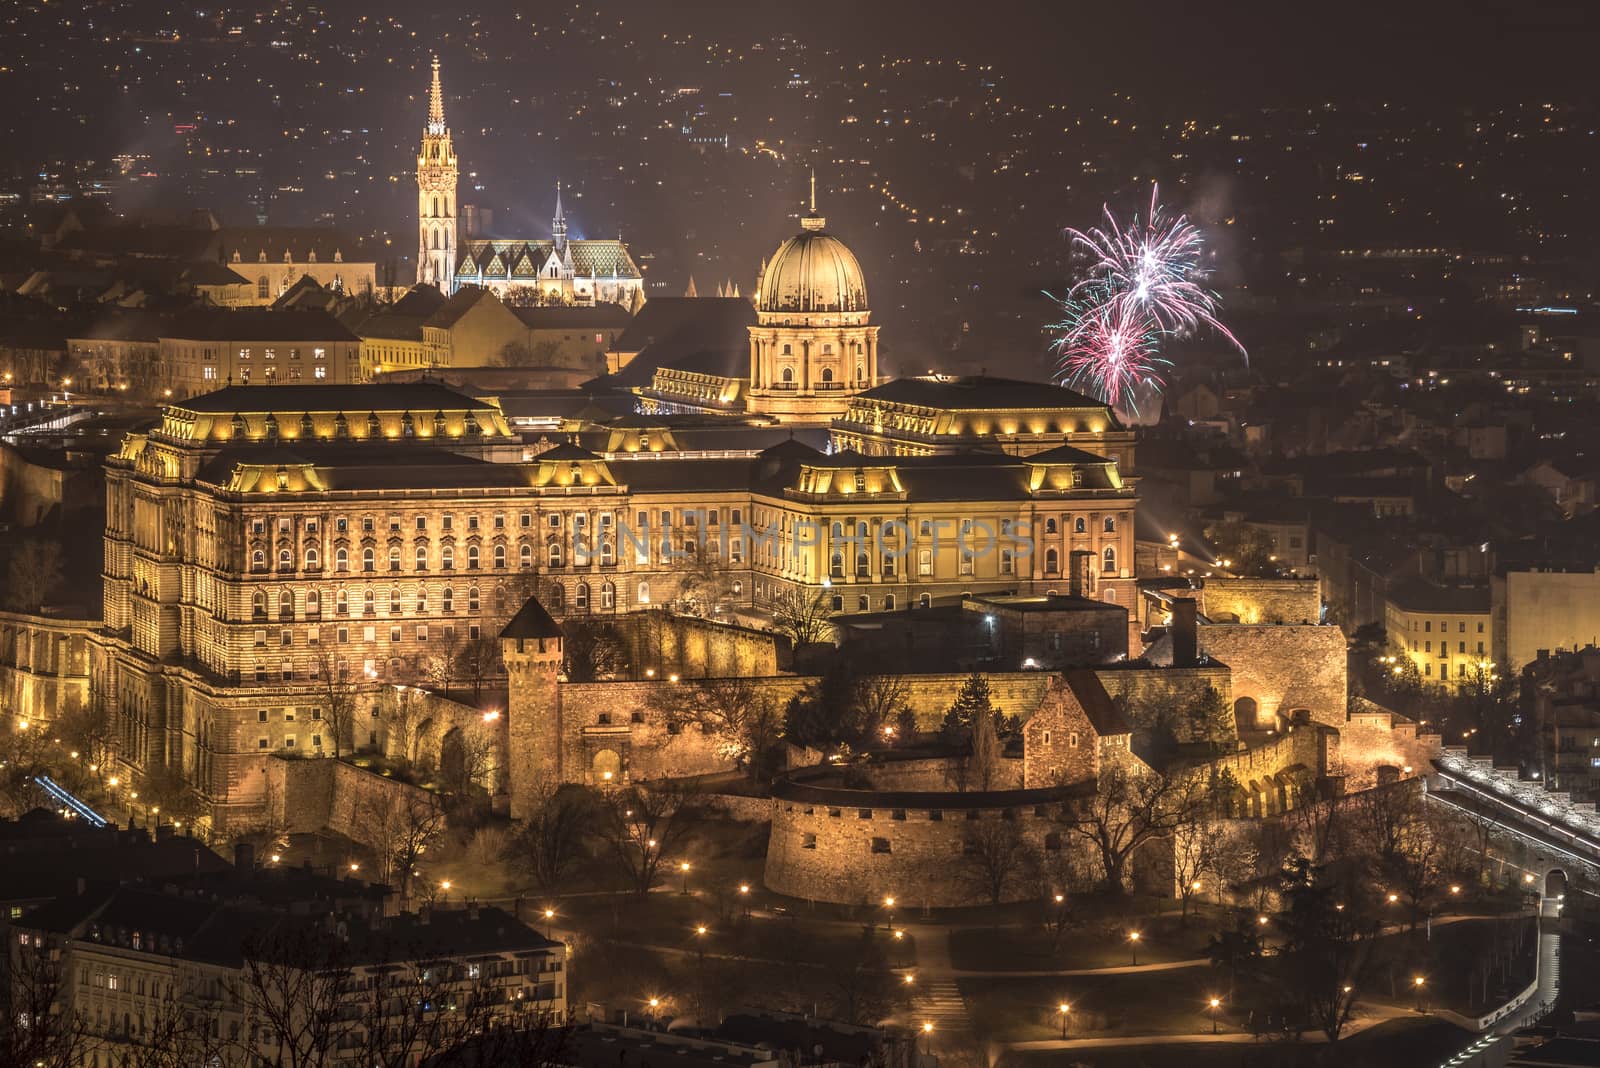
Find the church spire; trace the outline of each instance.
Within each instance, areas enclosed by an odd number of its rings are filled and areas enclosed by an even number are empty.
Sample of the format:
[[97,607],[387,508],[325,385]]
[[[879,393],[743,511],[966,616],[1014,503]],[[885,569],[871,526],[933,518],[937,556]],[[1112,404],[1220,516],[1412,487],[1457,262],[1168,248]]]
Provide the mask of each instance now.
[[815,169],[813,165],[810,174],[810,188],[809,211],[801,220],[802,229],[809,231],[821,231],[825,225],[825,219],[817,213],[816,197]]
[[554,215],[552,221],[552,233],[557,250],[565,249],[566,243],[567,226],[561,201],[561,184],[559,180],[556,184],[556,195]]
[[444,133],[445,123],[442,89],[440,77],[440,61],[435,55],[432,59],[432,78],[430,90],[430,97],[428,123],[428,132],[434,134]]

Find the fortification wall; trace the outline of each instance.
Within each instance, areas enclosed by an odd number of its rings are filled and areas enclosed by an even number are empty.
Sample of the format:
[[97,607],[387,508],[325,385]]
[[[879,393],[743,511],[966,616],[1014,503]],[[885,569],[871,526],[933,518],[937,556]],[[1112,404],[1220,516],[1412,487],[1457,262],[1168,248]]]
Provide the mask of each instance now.
[[401,811],[409,804],[437,805],[436,796],[425,790],[335,759],[309,759],[275,758],[267,761],[268,799],[265,817],[269,824],[293,833],[331,832],[368,846],[377,845],[374,833],[383,814]]
[[0,518],[24,527],[36,526],[62,507],[68,471],[61,469],[30,462],[17,448],[0,441]]
[[1435,733],[1421,733],[1415,723],[1369,704],[1367,710],[1352,710],[1348,721],[1341,729],[1340,747],[1347,793],[1378,786],[1379,768],[1393,768],[1402,777],[1427,773],[1433,760],[1442,753],[1442,739]]
[[1232,708],[1232,681],[1229,667],[1214,664],[1193,667],[1154,667],[1124,666],[1098,669],[1096,673],[1109,696],[1119,703],[1133,728],[1133,745],[1142,749],[1150,740],[1151,735],[1164,721],[1180,743],[1206,742],[1232,745],[1236,732],[1223,722],[1214,729],[1195,730],[1197,725],[1188,713],[1204,701],[1207,689],[1215,689]]
[[[1059,856],[1061,850],[1080,848],[1072,835],[1064,834],[1056,816],[1060,805],[960,809],[892,808],[892,795],[850,791],[853,802],[834,806],[777,798],[770,803],[772,826],[764,876],[766,888],[794,898],[863,905],[893,894],[900,908],[957,907],[988,903],[989,897],[980,862],[967,849],[968,835],[1015,833],[1022,849],[1037,856]],[[1016,901],[1037,895],[1037,885],[1019,870],[1002,895],[1002,901]]]
[[[895,760],[866,766],[865,771],[873,789],[883,791],[943,791],[955,789],[960,777],[958,761],[949,757],[908,760]],[[1002,758],[998,763],[997,773],[991,787],[998,790],[1022,789],[1023,785],[1023,760]]]
[[780,646],[787,653],[787,641],[775,633],[659,610],[626,613],[609,621],[619,627],[630,650],[631,661],[637,674],[652,669],[663,678],[675,673],[684,678],[721,677],[761,677],[775,675],[782,668]]
[[1197,594],[1200,611],[1216,623],[1232,622],[1249,625],[1262,624],[1314,624],[1320,620],[1321,608],[1320,580],[1313,578],[1297,579],[1241,577],[1237,578],[1208,578]]
[[1278,726],[1278,718],[1304,708],[1311,719],[1337,727],[1344,725],[1347,701],[1347,661],[1346,638],[1337,626],[1259,625],[1212,625],[1199,627],[1199,645],[1204,652],[1232,669],[1232,698],[1240,730]]

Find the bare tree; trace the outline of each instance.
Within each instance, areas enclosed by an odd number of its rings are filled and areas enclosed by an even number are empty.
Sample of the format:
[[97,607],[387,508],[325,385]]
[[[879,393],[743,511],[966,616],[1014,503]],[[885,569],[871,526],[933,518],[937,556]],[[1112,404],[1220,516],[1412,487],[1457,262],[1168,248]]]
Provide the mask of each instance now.
[[5,604],[11,609],[24,612],[33,612],[42,607],[61,586],[65,577],[62,551],[58,543],[29,538],[23,541],[11,551],[5,593]]
[[830,640],[835,630],[830,619],[831,609],[826,591],[809,592],[799,587],[784,587],[771,602],[774,628],[789,637],[796,646],[814,644]]
[[627,674],[633,669],[628,645],[618,627],[609,621],[570,618],[562,623],[563,641],[563,672],[569,682],[591,682]]
[[998,906],[1018,883],[1025,878],[1033,858],[1014,819],[968,821],[963,836],[963,853],[960,866],[963,878],[993,906]]
[[899,726],[903,714],[909,710],[909,689],[902,676],[884,674],[859,677],[856,683],[857,702],[867,723],[879,728],[890,725]]
[[781,713],[764,688],[754,680],[744,677],[701,679],[654,687],[649,699],[652,707],[670,727],[677,728],[693,724],[718,738],[722,753],[747,772],[752,779],[759,778],[763,758],[777,741],[782,725]]
[[1181,773],[1166,775],[1151,770],[1135,768],[1120,760],[1102,765],[1095,794],[1074,804],[1068,828],[1093,846],[1100,859],[1103,889],[1115,895],[1125,894],[1128,863],[1133,854],[1146,843],[1170,836],[1178,829],[1192,824],[1205,809],[1206,794],[1195,776]]
[[87,1019],[71,1004],[64,981],[62,961],[54,959],[58,951],[32,932],[12,933],[6,981],[0,991],[0,1064],[49,1068],[79,1068],[96,1044],[89,1030]]
[[472,794],[475,787],[493,792],[494,748],[488,731],[478,723],[470,723],[447,734],[440,755],[440,776],[444,790],[455,797],[464,798]]
[[484,636],[467,640],[458,657],[460,675],[464,681],[471,682],[474,702],[480,699],[483,687],[500,669],[500,654],[498,642]]
[[538,888],[547,892],[557,888],[581,854],[584,841],[594,824],[597,815],[594,798],[580,786],[554,788],[545,783],[533,800],[530,815],[517,835],[515,855],[528,870]]
[[660,783],[634,787],[606,795],[596,830],[628,887],[642,899],[657,884],[665,858],[676,853],[692,834],[700,816],[700,805],[692,786],[680,780],[667,780]]
[[354,749],[353,722],[357,700],[358,686],[344,658],[335,654],[326,646],[320,646],[316,657],[318,692],[322,700],[333,738],[333,755],[337,759],[343,756],[347,744]]
[[460,678],[459,660],[462,652],[462,643],[454,627],[446,626],[423,667],[423,675],[428,684],[447,696],[453,683]]
[[849,953],[846,959],[826,970],[832,985],[833,1016],[852,1024],[873,1026],[903,1005],[906,999],[903,983],[897,982],[881,945],[871,929],[863,929],[860,941]]
[[386,789],[370,791],[358,804],[356,825],[363,831],[363,840],[377,855],[380,882],[396,886],[403,904],[409,900],[411,885],[421,858],[429,847],[439,841],[446,824],[444,810],[432,796],[413,790]]

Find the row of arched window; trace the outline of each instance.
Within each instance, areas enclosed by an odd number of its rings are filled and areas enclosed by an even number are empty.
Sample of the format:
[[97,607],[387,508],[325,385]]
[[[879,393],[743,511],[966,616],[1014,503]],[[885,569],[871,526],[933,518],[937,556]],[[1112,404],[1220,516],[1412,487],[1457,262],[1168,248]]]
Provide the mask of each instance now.
[[[597,553],[593,547],[573,552],[573,564],[581,565],[597,561],[603,568],[616,564],[615,545],[608,541],[600,543]],[[360,550],[360,571],[373,574],[379,570],[378,549],[366,547]],[[551,567],[565,567],[566,555],[562,543],[551,541],[546,548],[546,563]],[[447,545],[440,548],[438,555],[439,570],[448,571],[456,569],[457,555],[454,547]],[[413,571],[430,570],[430,555],[427,545],[417,545],[412,554]],[[340,546],[333,552],[333,571],[348,572],[351,568],[351,550]],[[404,556],[400,547],[393,546],[388,549],[385,562],[387,572],[403,571]],[[490,550],[491,566],[497,570],[507,569],[508,563],[508,546],[496,544]],[[312,546],[304,551],[303,571],[319,571],[323,568],[320,550]],[[482,568],[483,555],[479,546],[470,545],[465,548],[464,563],[468,571]],[[276,569],[281,572],[296,571],[293,551],[285,547],[276,553]],[[522,570],[534,566],[534,550],[532,544],[524,543],[518,549],[517,563]],[[258,548],[251,553],[251,569],[258,572],[267,570],[267,553]]]
[[[275,606],[279,619],[293,619],[296,614],[296,598],[294,589],[285,588],[274,597],[267,590],[256,590],[252,597],[252,617],[257,620],[266,620]],[[357,600],[359,611],[365,615],[374,615],[381,604],[390,615],[402,612],[402,590],[393,586],[386,595],[370,587],[361,591]],[[320,618],[323,608],[323,592],[313,588],[306,592],[303,604],[305,617]],[[334,590],[333,615],[346,616],[351,614],[351,596],[345,588]],[[440,592],[439,608],[443,614],[453,613],[457,607],[457,597],[455,589],[446,585]],[[427,587],[423,586],[416,589],[414,613],[427,614],[429,594]],[[481,599],[479,588],[471,585],[466,592],[466,611],[479,612]],[[505,611],[505,591],[498,588],[495,592],[496,612]]]

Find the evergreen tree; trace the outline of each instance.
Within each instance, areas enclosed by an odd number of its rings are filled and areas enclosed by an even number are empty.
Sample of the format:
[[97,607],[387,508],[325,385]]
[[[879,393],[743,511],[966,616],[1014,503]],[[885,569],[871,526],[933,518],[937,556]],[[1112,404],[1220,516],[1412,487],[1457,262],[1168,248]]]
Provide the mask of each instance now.
[[947,735],[958,731],[970,734],[974,724],[981,717],[992,719],[996,714],[991,698],[991,690],[985,677],[980,673],[974,672],[964,683],[955,700],[946,713],[944,727]]

